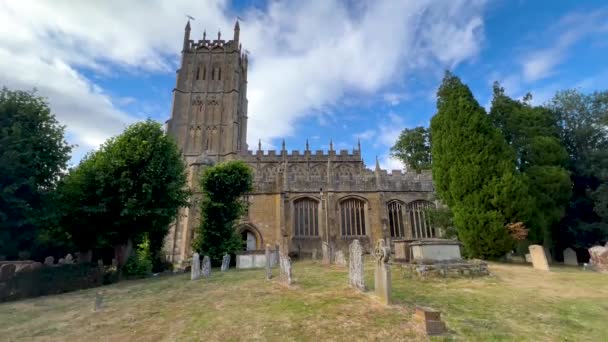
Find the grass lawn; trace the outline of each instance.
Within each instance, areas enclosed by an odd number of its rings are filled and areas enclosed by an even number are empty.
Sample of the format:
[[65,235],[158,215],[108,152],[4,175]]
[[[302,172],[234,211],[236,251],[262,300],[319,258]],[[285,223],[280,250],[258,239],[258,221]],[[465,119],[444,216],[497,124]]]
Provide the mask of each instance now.
[[[234,341],[249,340],[411,340],[422,339],[415,331],[410,320],[414,304],[420,304],[439,309],[450,331],[448,339],[471,340],[529,340],[533,341],[570,340],[608,341],[608,275],[582,271],[572,268],[561,267],[548,274],[534,271],[528,266],[491,264],[492,277],[474,279],[422,280],[405,279],[400,269],[393,268],[393,293],[396,304],[386,308],[377,304],[368,295],[355,292],[347,287],[347,269],[338,267],[325,267],[308,261],[294,264],[294,278],[296,285],[289,289],[275,281],[265,281],[265,270],[246,270],[221,273],[215,269],[210,280],[189,281],[189,274],[124,282],[101,288],[105,294],[102,312],[92,312],[95,294],[100,288],[9,303],[0,304],[0,340],[107,341],[210,340]],[[369,263],[366,270],[366,283],[373,288],[373,269]]]

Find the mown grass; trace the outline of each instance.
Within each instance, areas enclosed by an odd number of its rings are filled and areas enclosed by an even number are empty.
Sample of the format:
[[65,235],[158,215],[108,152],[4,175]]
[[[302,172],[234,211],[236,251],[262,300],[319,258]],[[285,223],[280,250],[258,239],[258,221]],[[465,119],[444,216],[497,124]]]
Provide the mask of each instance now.
[[[211,279],[189,281],[189,274],[124,282],[101,288],[104,292],[103,311],[93,312],[95,293],[101,289],[91,289],[65,294],[0,304],[0,340],[132,341],[183,340],[228,341],[261,340],[284,341],[349,340],[419,340],[425,338],[416,333],[411,321],[411,313],[416,304],[429,306],[441,310],[450,331],[450,335],[438,339],[481,340],[585,340],[604,341],[608,336],[608,276],[569,268],[558,268],[548,274],[537,272],[526,266],[492,264],[492,277],[472,279],[422,280],[406,279],[398,267],[393,268],[393,291],[395,304],[389,307],[378,305],[369,294],[362,294],[347,288],[347,269],[333,266],[327,268],[309,261],[294,264],[294,286],[287,288],[276,280],[266,281],[264,270],[232,270],[227,273],[213,272]],[[373,268],[367,263],[366,282],[373,289]]]

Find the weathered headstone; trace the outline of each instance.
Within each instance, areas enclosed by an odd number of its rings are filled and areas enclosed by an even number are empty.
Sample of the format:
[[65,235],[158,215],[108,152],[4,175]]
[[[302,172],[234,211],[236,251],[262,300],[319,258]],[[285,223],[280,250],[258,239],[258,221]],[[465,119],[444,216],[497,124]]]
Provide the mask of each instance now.
[[104,267],[104,264],[102,259],[98,259],[97,263],[99,267]]
[[62,265],[65,264],[66,264],[66,263],[64,258],[60,258],[58,261],[58,264]]
[[545,252],[544,246],[536,245],[530,245],[529,248],[533,266],[536,269],[545,271],[549,271],[549,266]]
[[375,272],[375,293],[381,303],[388,305],[391,301],[391,272],[390,265],[387,263],[390,256],[390,248],[388,247],[383,239],[379,239],[376,246],[374,253],[376,259]]
[[356,239],[349,245],[349,283],[351,287],[358,289],[365,292],[364,275],[363,250],[361,245],[358,239]]
[[530,255],[530,253],[526,253],[525,256],[525,261],[528,263],[532,263],[531,253]]
[[441,319],[440,312],[430,308],[417,306],[415,311],[414,320],[417,325],[419,330],[425,335],[429,336],[440,335],[446,333],[447,331],[445,324]]
[[322,245],[322,263],[328,265],[329,265],[331,260],[330,259],[329,245],[327,242],[323,242]]
[[113,267],[117,267],[118,263],[117,265],[117,259],[115,258],[114,257],[111,261],[112,268]]
[[280,255],[280,279],[285,283],[288,285],[292,285],[292,265],[291,258],[288,256]]
[[74,263],[74,260],[72,255],[71,254],[67,254],[64,261],[65,261],[66,264],[70,264]]
[[231,262],[231,257],[229,254],[225,254],[223,257],[221,268],[221,271],[224,272],[229,270],[230,260]]
[[578,266],[578,261],[576,252],[571,248],[566,248],[563,252],[564,263],[565,265]]
[[335,264],[339,265],[346,266],[347,263],[346,260],[344,253],[342,250],[338,250],[335,254]]
[[193,254],[191,266],[191,280],[196,280],[200,278],[201,274],[201,268],[200,270],[201,265],[200,260],[200,256],[197,252],[193,253]]
[[49,266],[54,264],[54,258],[53,256],[49,256],[47,257],[46,257],[44,261],[44,265],[49,265]]
[[271,261],[272,255],[272,253],[271,248],[269,244],[267,244],[265,250],[266,266],[265,264],[266,272],[266,279],[269,280],[272,278],[272,268],[271,270],[272,264],[271,266],[272,260]]
[[601,272],[608,272],[608,247],[603,247],[598,245],[590,248],[588,250],[590,257],[590,261],[594,270]]
[[2,282],[6,281],[10,279],[14,276],[16,269],[16,265],[14,264],[4,264],[0,265],[0,282]]
[[318,252],[316,248],[315,247],[312,251],[312,260],[316,260],[317,258],[317,254]]
[[211,273],[211,265],[209,256],[204,256],[202,264],[202,271],[201,273],[202,277],[206,277],[204,278],[210,277]]
[[100,311],[102,307],[103,295],[103,291],[97,291],[96,294],[94,308],[93,312],[94,311]]

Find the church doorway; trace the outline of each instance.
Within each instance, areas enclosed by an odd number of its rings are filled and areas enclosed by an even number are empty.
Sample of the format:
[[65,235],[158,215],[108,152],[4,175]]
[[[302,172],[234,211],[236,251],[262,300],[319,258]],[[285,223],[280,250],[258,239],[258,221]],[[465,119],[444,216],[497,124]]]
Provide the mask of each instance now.
[[246,242],[246,245],[245,250],[249,251],[252,250],[256,250],[257,242],[257,238],[256,240],[255,234],[248,230],[243,230],[241,233],[242,240]]
[[237,232],[241,237],[244,243],[244,251],[251,251],[263,249],[263,239],[259,231],[255,226],[250,223],[246,223],[241,225],[237,228]]

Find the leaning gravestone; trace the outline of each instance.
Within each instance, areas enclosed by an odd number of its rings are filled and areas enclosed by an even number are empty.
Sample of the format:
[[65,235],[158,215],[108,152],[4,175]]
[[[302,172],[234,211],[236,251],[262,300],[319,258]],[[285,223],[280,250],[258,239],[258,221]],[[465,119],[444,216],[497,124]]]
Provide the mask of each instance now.
[[202,271],[201,273],[202,277],[206,277],[204,278],[210,277],[211,271],[211,267],[210,260],[209,256],[204,256],[202,264]]
[[265,250],[265,256],[266,262],[265,266],[266,270],[266,279],[269,280],[272,278],[272,271],[271,267],[272,262],[271,257],[272,259],[272,253],[271,248],[269,244],[267,244]]
[[292,264],[291,259],[289,256],[285,256],[281,254],[280,257],[280,278],[285,284],[290,285],[292,284]]
[[563,252],[564,263],[565,265],[578,266],[578,262],[576,252],[571,248],[566,248]]
[[358,239],[356,239],[349,245],[349,285],[354,288],[365,291],[364,276],[363,251],[360,243]]
[[225,254],[223,257],[221,268],[221,272],[224,272],[229,270],[230,260],[231,262],[231,257],[229,254]]
[[54,264],[54,258],[53,256],[49,256],[47,257],[46,257],[44,261],[44,265],[48,265],[49,266]]
[[608,247],[603,247],[598,245],[590,248],[588,250],[590,257],[590,261],[592,265],[593,269],[599,272],[608,272]]
[[200,270],[201,265],[200,260],[200,256],[196,251],[193,255],[192,259],[191,268],[191,280],[196,280],[200,278],[201,274],[201,268]]
[[342,250],[338,250],[335,254],[335,264],[345,266],[347,264],[345,256]]
[[384,239],[379,239],[376,246],[374,253],[376,259],[375,272],[375,293],[381,303],[388,305],[391,301],[391,272],[390,265],[387,263],[390,255],[390,248],[386,246]]
[[549,271],[549,266],[547,258],[543,246],[537,245],[529,245],[529,249],[532,260],[533,267],[538,270]]

